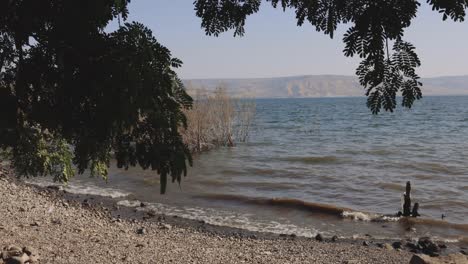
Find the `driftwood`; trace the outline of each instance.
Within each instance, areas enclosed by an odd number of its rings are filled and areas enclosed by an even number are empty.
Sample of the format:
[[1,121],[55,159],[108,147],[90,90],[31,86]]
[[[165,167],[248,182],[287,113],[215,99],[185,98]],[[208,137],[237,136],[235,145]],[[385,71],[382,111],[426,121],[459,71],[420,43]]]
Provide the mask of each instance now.
[[421,215],[418,213],[419,207],[419,203],[415,203],[412,210],[411,209],[411,184],[409,180],[406,184],[406,190],[404,194],[403,195],[404,202],[403,205],[403,212],[399,211],[397,215],[400,216],[410,217],[408,216],[416,217]]

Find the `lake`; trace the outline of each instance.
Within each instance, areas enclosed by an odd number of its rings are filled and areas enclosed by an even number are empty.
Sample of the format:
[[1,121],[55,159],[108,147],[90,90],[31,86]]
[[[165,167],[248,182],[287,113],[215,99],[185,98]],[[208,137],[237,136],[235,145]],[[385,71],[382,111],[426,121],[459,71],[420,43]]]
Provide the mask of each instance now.
[[[71,192],[97,194],[115,197],[122,205],[133,206],[142,201],[148,202],[152,208],[171,215],[203,220],[210,223],[245,228],[251,230],[312,236],[319,232],[329,235],[337,234],[343,237],[359,237],[368,234],[381,238],[410,237],[428,235],[447,240],[467,240],[468,234],[468,97],[425,97],[409,110],[400,108],[394,113],[371,114],[365,104],[366,98],[257,99],[255,123],[248,142],[229,148],[222,148],[194,156],[194,165],[180,187],[176,184],[170,184],[166,195],[159,195],[159,177],[153,172],[134,168],[127,171],[111,168],[108,183],[82,175],[74,179],[67,188]],[[412,182],[412,199],[420,204],[421,219],[417,221],[400,221],[396,218],[387,216],[401,210],[401,198],[407,180]],[[36,179],[36,184],[51,184],[45,179]]]

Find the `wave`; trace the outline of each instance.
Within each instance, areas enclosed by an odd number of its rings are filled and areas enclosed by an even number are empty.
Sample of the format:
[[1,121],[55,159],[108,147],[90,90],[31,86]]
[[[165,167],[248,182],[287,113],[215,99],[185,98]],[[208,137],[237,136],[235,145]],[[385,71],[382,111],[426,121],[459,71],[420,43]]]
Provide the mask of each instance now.
[[331,205],[305,201],[297,199],[281,198],[274,198],[252,197],[239,195],[217,194],[196,195],[197,198],[221,200],[246,203],[255,205],[272,206],[299,210],[337,217],[345,219],[349,219],[357,221],[374,222],[398,222],[403,225],[421,225],[433,227],[448,228],[464,231],[468,231],[468,224],[459,224],[440,220],[425,218],[399,217],[395,215],[358,211],[353,209]]
[[296,184],[288,182],[275,182],[271,181],[267,182],[261,181],[233,181],[227,182],[221,179],[204,179],[196,182],[204,185],[213,186],[220,186],[224,187],[228,184],[231,186],[241,187],[248,188],[254,188],[257,190],[295,190],[304,186],[300,184]]
[[468,224],[461,224],[453,223],[441,220],[425,218],[414,218],[411,217],[407,218],[401,218],[399,222],[406,223],[413,225],[417,224],[422,225],[430,226],[432,227],[449,228],[458,230],[468,232]]
[[330,215],[341,216],[344,211],[352,211],[351,209],[342,207],[338,207],[331,205],[310,202],[304,201],[298,199],[282,198],[272,198],[252,197],[240,195],[218,194],[205,194],[201,195],[197,195],[194,197],[198,198],[229,201],[246,203],[256,205],[274,206],[288,208],[292,208],[301,210],[309,212],[314,212],[326,214]]
[[[314,237],[319,231],[311,227],[303,227],[295,225],[291,223],[274,220],[266,220],[256,219],[253,215],[246,213],[237,213],[233,214],[232,211],[226,211],[214,209],[197,207],[181,207],[158,203],[148,203],[144,208],[140,207],[140,200],[123,200],[118,202],[119,205],[129,207],[136,207],[136,210],[143,211],[153,210],[159,213],[169,216],[176,216],[199,221],[201,220],[209,224],[220,226],[226,226],[259,232],[266,232],[278,234],[294,234],[306,237]],[[322,232],[322,233],[330,235],[326,232]]]
[[455,175],[460,173],[460,170],[455,167],[451,166],[443,165],[445,164],[426,162],[416,162],[414,163],[400,164],[400,165],[416,170],[434,173],[442,173],[444,174]]
[[25,180],[26,183],[42,187],[55,186],[62,190],[75,194],[92,195],[107,197],[114,198],[121,198],[129,196],[131,193],[118,189],[101,187],[97,186],[84,185],[73,182],[68,184],[69,185],[54,183],[53,181],[45,180],[33,179],[35,180]]
[[330,164],[339,163],[340,161],[339,157],[333,156],[293,156],[291,157],[287,157],[279,159],[281,160],[291,162],[298,162],[308,164]]
[[379,149],[363,150],[346,149],[342,150],[337,150],[338,153],[348,154],[351,155],[358,155],[385,156],[394,155],[399,154],[399,151],[395,150],[385,149]]
[[403,192],[405,190],[405,186],[404,186],[400,183],[395,183],[381,182],[377,184],[381,189],[386,190],[390,190],[394,191]]

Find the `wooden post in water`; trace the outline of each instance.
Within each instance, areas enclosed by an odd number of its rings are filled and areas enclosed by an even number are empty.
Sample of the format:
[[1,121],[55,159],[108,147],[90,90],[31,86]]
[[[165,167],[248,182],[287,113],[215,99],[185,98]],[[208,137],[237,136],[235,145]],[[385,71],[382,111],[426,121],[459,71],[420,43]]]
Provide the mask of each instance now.
[[419,203],[415,203],[411,214],[412,217],[417,217],[421,215],[418,213],[419,207]]
[[[406,184],[406,191],[404,195],[403,213],[403,216],[410,216],[411,214],[411,184],[409,180]],[[417,211],[417,208],[416,209]]]

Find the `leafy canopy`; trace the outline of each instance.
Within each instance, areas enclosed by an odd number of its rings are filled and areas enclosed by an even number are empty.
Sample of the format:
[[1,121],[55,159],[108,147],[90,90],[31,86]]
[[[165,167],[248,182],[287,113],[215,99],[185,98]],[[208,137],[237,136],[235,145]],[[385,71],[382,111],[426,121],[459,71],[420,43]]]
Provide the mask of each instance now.
[[66,181],[75,174],[75,167],[80,174],[89,168],[92,175],[106,176],[112,154],[117,161],[117,166],[125,168],[138,165],[155,170],[161,175],[161,193],[165,190],[167,177],[171,176],[173,181],[180,181],[191,161],[191,156],[178,131],[187,121],[181,109],[191,106],[192,99],[187,95],[173,68],[181,67],[181,61],[172,57],[169,50],[157,42],[149,29],[138,23],[126,23],[114,32],[106,33],[104,29],[109,21],[117,17],[126,17],[128,1],[116,0],[21,0],[9,1],[1,0],[0,5],[0,99],[0,149],[8,150],[12,163],[18,174],[24,176],[53,175],[56,180]]
[[[181,110],[191,107],[192,101],[173,69],[181,66],[181,61],[172,57],[170,51],[159,43],[145,26],[136,22],[122,24],[116,31],[108,33],[104,30],[110,20],[127,20],[129,0],[0,0],[0,152],[6,153],[19,176],[51,175],[58,181],[68,181],[76,172],[81,173],[88,169],[92,174],[106,177],[111,158],[115,157],[118,167],[139,166],[156,170],[161,179],[161,193],[165,191],[168,176],[179,184],[192,162],[190,154],[179,133],[180,128],[186,126],[186,118]],[[415,48],[403,39],[404,31],[415,17],[420,3],[413,0],[265,0],[274,7],[295,9],[298,26],[308,22],[318,30],[332,37],[339,24],[351,25],[343,38],[346,56],[358,56],[363,59],[357,70],[360,82],[367,90],[368,104],[374,114],[382,110],[393,111],[396,106],[396,94],[402,92],[404,107],[411,107],[414,101],[421,98],[421,84],[415,70],[420,64]],[[262,0],[195,0],[194,7],[207,34],[216,36],[232,29],[235,36],[244,34],[246,18],[260,10]],[[433,9],[441,13],[444,20],[464,21],[468,0],[427,0]]]

